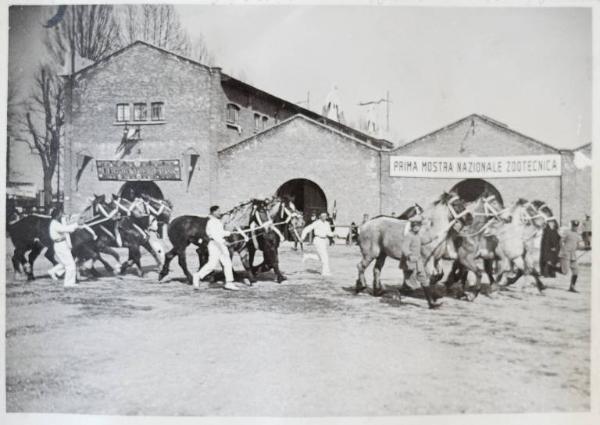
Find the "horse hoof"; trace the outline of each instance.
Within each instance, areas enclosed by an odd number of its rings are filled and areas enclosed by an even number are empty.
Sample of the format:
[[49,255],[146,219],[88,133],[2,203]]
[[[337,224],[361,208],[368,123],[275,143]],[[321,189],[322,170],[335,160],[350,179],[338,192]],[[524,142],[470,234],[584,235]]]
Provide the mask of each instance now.
[[354,291],[355,295],[358,295],[359,294],[367,288],[364,286],[356,286]]
[[282,282],[288,279],[284,276],[280,276],[277,278],[277,282],[279,283],[283,283]]
[[384,291],[381,289],[374,289],[373,291],[373,295],[374,297],[378,297],[382,296]]
[[442,303],[433,303],[429,305],[429,309],[437,309],[441,307]]
[[27,279],[25,280],[29,281],[33,281],[35,279],[33,275],[31,274],[32,275],[27,275]]

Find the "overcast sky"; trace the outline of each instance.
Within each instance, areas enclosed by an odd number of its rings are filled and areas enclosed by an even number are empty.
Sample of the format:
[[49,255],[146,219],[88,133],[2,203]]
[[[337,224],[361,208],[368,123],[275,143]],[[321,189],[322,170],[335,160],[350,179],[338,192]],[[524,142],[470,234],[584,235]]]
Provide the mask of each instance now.
[[[559,148],[573,148],[591,141],[591,81],[592,77],[591,36],[591,11],[586,8],[474,8],[334,6],[215,6],[186,5],[177,7],[184,25],[193,37],[201,33],[215,56],[216,64],[262,89],[291,101],[302,101],[310,91],[311,109],[319,110],[333,83],[337,85],[346,117],[355,122],[362,112],[357,103],[382,98],[388,90],[391,97],[391,125],[395,139],[412,140],[471,113],[480,113],[505,123],[512,128]],[[18,75],[24,87],[42,50],[40,43],[40,11],[30,7],[11,10],[9,40],[10,46],[9,67],[11,79]]]

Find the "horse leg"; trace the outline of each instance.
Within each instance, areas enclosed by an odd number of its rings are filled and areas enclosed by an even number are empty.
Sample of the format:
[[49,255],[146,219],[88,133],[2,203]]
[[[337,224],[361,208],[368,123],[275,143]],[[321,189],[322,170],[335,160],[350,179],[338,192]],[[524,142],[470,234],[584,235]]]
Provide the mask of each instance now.
[[128,247],[128,259],[124,262],[122,264],[120,269],[120,273],[121,275],[125,274],[127,269],[136,262],[134,260],[133,257],[136,255],[133,253],[133,249],[132,247]]
[[29,254],[28,258],[29,268],[27,275],[27,280],[32,280],[34,279],[33,268],[34,262],[35,260],[39,255],[43,249],[42,245],[36,243],[33,247]]
[[141,251],[139,246],[135,247],[131,247],[130,250],[130,257],[138,270],[138,275],[139,277],[143,277],[144,273],[141,264]]
[[365,275],[365,270],[374,259],[363,254],[363,257],[357,265],[358,273],[358,277],[356,281],[355,288],[355,295],[361,292],[367,288],[367,285]]
[[543,290],[547,288],[546,287],[541,280],[540,277],[538,270],[534,268],[533,270],[532,268],[531,274],[534,278],[536,283],[536,286],[540,294]]
[[[162,269],[159,274],[159,281],[161,281],[169,272],[169,265],[173,258],[177,255],[177,251],[176,248],[172,248],[169,252],[166,253],[165,258],[165,262],[163,265]],[[184,255],[185,253],[185,247],[184,249]]]
[[53,244],[50,244],[47,248],[44,255],[53,265],[54,266],[58,263],[55,257],[54,249]]
[[238,252],[239,255],[243,266],[248,276],[248,278],[250,282],[250,286],[252,286],[257,280],[252,270],[251,264],[249,260],[249,254],[248,249],[244,248],[242,251]]
[[277,247],[272,247],[266,250],[269,251],[268,258],[269,256],[269,262],[271,265],[277,277],[277,282],[280,283],[288,279],[280,272],[279,266],[278,251]]
[[382,268],[384,265],[386,259],[386,255],[382,252],[377,258],[373,270],[373,296],[379,296],[383,294],[383,290],[380,277]]

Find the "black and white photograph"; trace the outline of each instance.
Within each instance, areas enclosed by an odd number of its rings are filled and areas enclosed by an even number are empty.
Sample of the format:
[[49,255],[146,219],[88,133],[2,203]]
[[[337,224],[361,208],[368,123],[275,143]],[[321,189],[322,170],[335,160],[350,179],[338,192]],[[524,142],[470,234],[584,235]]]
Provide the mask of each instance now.
[[507,420],[551,414],[542,423],[593,423],[599,407],[592,388],[597,375],[597,288],[593,289],[593,175],[594,94],[597,70],[598,3],[478,2],[456,5],[372,2],[315,4],[260,2],[70,4],[12,2],[4,7],[1,24],[7,38],[3,73],[6,141],[5,222],[4,346],[5,408],[8,423],[29,417],[45,423],[120,417],[209,418],[428,418],[503,414]]

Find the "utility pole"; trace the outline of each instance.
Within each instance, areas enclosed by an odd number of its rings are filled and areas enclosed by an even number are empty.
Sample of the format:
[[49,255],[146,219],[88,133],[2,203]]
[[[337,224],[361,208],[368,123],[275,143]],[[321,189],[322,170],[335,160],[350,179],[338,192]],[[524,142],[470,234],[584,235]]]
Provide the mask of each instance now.
[[305,104],[306,105],[306,109],[310,109],[310,91],[307,91],[306,100],[302,100],[302,101],[295,102],[296,105],[301,105]]
[[386,93],[386,97],[378,100],[367,101],[358,103],[359,106],[366,106],[376,104],[385,103],[386,105],[386,131],[389,132],[390,130],[390,105],[392,102],[390,98],[389,90],[387,90]]

